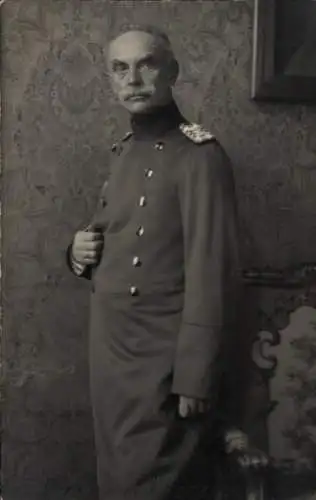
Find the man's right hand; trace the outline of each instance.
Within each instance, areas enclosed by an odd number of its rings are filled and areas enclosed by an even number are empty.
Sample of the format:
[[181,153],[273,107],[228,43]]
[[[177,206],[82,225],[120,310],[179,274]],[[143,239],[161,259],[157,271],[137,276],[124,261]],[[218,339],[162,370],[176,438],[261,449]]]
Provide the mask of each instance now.
[[93,226],[89,226],[85,231],[78,231],[75,235],[72,246],[72,255],[75,260],[79,263],[83,265],[94,265],[98,263],[103,249],[104,241],[103,234]]

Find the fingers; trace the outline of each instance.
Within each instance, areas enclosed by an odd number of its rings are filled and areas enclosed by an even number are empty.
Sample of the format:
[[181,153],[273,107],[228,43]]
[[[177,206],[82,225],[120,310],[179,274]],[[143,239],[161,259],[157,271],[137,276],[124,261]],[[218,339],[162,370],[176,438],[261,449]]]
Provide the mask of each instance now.
[[103,234],[100,232],[87,231],[83,231],[83,232],[78,233],[78,239],[87,242],[99,241],[103,239]]
[[76,233],[72,247],[72,253],[75,260],[84,265],[93,265],[97,263],[101,255],[104,245],[104,241],[103,234],[86,231],[80,231]]
[[98,260],[100,258],[102,246],[97,249],[86,249],[84,246],[83,249],[79,249],[78,247],[75,255],[76,259],[84,263],[85,264],[95,264]]
[[86,227],[85,232],[94,233],[101,233],[103,232],[103,228],[101,224],[93,223],[91,224],[90,224]]
[[82,259],[87,261],[88,260],[93,260],[97,258],[99,254],[99,253],[94,250],[87,250],[84,252],[82,252]]
[[197,412],[197,409],[198,401],[192,398],[188,398],[183,396],[180,396],[179,403],[179,415],[183,418],[187,418],[191,416]]
[[187,418],[189,414],[189,406],[186,398],[182,397],[180,397],[179,400],[179,413],[180,417],[185,418]]
[[97,251],[101,249],[103,245],[103,240],[91,241],[80,241],[80,240],[76,242],[76,246],[77,250],[85,252],[88,252]]
[[210,408],[210,403],[207,401],[193,398],[189,398],[184,396],[180,396],[179,401],[179,405],[178,409],[180,417],[185,418],[192,417],[205,414]]

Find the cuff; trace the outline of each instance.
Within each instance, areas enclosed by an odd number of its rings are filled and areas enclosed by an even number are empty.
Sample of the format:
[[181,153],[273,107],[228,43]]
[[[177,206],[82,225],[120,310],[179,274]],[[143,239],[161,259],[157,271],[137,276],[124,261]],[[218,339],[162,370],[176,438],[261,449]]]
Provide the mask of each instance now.
[[83,275],[85,272],[87,268],[87,265],[82,264],[77,261],[74,257],[72,253],[72,246],[71,244],[68,248],[67,254],[68,260],[68,264],[75,275],[79,277]]
[[82,264],[77,261],[72,257],[71,258],[71,265],[72,269],[77,276],[82,276],[82,273],[83,275],[85,271],[87,266]]

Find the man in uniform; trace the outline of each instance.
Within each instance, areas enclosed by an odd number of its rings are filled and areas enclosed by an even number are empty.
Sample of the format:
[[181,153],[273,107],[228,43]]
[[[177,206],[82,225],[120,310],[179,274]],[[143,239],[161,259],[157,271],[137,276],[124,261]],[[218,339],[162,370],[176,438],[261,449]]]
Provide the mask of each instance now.
[[222,377],[226,367],[228,348],[235,335],[236,307],[240,290],[235,196],[232,171],[227,156],[216,139],[199,125],[188,123],[181,114],[173,98],[172,89],[178,77],[178,66],[167,36],[155,27],[137,26],[122,33],[109,44],[108,64],[114,92],[122,105],[131,114],[131,130],[113,149],[113,158],[109,178],[104,184],[97,209],[88,227],[76,233],[68,251],[68,262],[74,274],[92,280],[90,335],[90,378],[96,442],[100,500],[169,500],[199,497],[189,488],[202,481],[202,470],[206,471],[211,485],[212,463],[211,450],[215,448],[216,426],[219,419],[218,403]]

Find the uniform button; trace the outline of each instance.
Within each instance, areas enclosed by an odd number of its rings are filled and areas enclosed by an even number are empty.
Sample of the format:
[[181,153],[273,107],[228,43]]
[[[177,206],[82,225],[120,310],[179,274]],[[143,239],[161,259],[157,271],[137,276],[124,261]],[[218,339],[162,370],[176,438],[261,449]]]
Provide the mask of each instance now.
[[141,226],[137,229],[136,233],[138,236],[142,236],[144,233],[144,228],[145,227]]
[[145,196],[141,196],[139,202],[139,206],[144,207],[146,204],[146,198]]
[[133,257],[133,266],[136,267],[140,266],[141,264],[141,262],[138,256],[134,256],[136,257]]
[[160,151],[161,150],[163,149],[164,145],[162,142],[157,142],[155,145],[155,149]]
[[147,176],[145,177],[151,178],[153,175],[153,170],[151,169],[147,169],[145,175]]
[[101,204],[103,208],[107,205],[107,201],[103,199],[101,203]]
[[130,289],[130,293],[133,297],[134,296],[138,295],[138,290],[136,286],[131,286]]

